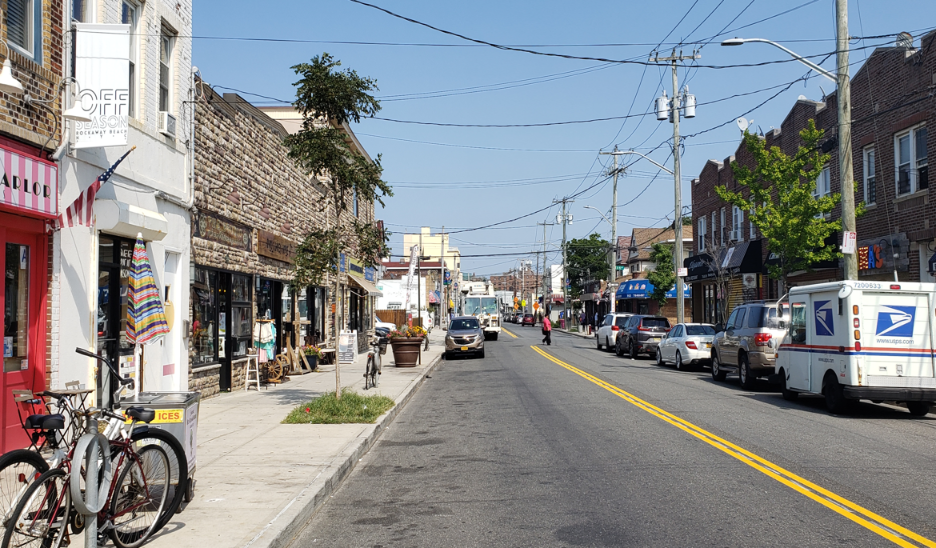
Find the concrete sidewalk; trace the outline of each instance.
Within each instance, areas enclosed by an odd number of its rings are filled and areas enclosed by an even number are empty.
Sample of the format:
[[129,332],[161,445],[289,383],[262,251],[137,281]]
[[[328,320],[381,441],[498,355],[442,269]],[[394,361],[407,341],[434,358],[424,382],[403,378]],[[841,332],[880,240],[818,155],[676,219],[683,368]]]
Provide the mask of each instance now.
[[[422,365],[414,368],[395,368],[390,348],[384,357],[379,387],[365,394],[378,393],[394,398],[396,405],[373,424],[309,425],[280,424],[292,408],[335,389],[335,366],[324,366],[324,371],[291,377],[287,383],[223,395],[201,402],[199,418],[195,499],[146,545],[156,548],[279,548],[287,546],[319,505],[332,494],[441,359],[445,332],[437,328],[430,335],[430,350],[423,352]],[[353,364],[341,367],[341,385],[363,394],[366,357],[363,353]]]

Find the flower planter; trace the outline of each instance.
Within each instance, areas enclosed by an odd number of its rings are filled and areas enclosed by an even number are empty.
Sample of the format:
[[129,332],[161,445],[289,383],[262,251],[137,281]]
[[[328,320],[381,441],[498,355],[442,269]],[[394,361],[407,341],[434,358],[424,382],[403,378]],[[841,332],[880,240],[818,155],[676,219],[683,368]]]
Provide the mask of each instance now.
[[308,354],[306,354],[305,357],[310,367],[313,371],[316,370],[317,366],[317,359],[318,359],[316,355]]
[[420,348],[424,342],[424,337],[403,337],[391,339],[390,344],[393,350],[394,362],[397,367],[415,367],[418,361],[420,353]]

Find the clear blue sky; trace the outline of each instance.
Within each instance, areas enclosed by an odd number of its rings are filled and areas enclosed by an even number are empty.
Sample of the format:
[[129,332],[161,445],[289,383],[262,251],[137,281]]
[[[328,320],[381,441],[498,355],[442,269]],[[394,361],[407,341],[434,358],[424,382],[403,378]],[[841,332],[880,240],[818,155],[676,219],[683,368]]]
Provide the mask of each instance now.
[[[289,67],[326,51],[361,75],[376,78],[383,109],[377,116],[399,120],[467,124],[535,124],[644,114],[664,88],[672,94],[669,68],[539,56],[481,46],[414,24],[348,0],[282,1],[266,4],[280,9],[258,10],[256,2],[194,0],[194,61],[207,83],[285,100],[293,98],[295,76]],[[395,194],[377,214],[396,235],[391,240],[394,254],[403,254],[401,233],[423,226],[456,231],[503,221],[549,206],[553,199],[594,187],[577,197],[570,210],[575,218],[568,237],[582,237],[596,231],[609,238],[610,226],[585,204],[610,214],[611,185],[601,173],[611,161],[597,151],[635,148],[671,168],[672,125],[653,116],[543,127],[499,128],[440,127],[368,119],[352,127],[372,157],[382,154],[385,179],[393,185]],[[367,0],[375,5],[434,26],[488,42],[576,56],[645,61],[656,44],[665,55],[681,40],[686,54],[727,27],[727,32],[702,48],[698,64],[719,66],[789,60],[785,53],[764,43],[720,48],[719,40],[735,36],[768,38],[818,62],[835,49],[834,0],[678,0],[670,2],[600,1],[587,2],[478,0],[463,2]],[[808,72],[799,62],[784,62],[757,67],[680,69],[680,85],[686,81],[699,103],[697,117],[680,124],[683,136],[722,126],[686,140],[682,161],[684,205],[689,205],[689,183],[709,159],[723,160],[734,152],[741,135],[733,120],[744,114],[765,132],[779,124],[800,94],[818,101],[835,86],[820,76],[782,88]],[[543,247],[543,231],[536,222],[555,222],[555,207],[498,228],[452,233],[452,243],[462,250],[462,271],[487,275],[505,271]],[[628,235],[634,226],[662,226],[673,220],[673,178],[640,159],[619,180],[618,235]],[[936,3],[932,0],[850,0],[850,35],[871,36],[910,31],[915,39],[936,26]],[[875,45],[894,43],[892,37],[852,41],[852,75]],[[562,232],[558,226],[547,229],[548,249],[558,250]],[[317,43],[213,39],[236,38],[321,41]],[[363,45],[338,42],[371,42],[433,45]],[[282,104],[244,94],[257,105]],[[835,72],[834,54],[821,65]],[[560,262],[558,251],[549,255],[549,263]],[[789,13],[757,22],[805,4]],[[722,100],[766,88],[774,89]]]

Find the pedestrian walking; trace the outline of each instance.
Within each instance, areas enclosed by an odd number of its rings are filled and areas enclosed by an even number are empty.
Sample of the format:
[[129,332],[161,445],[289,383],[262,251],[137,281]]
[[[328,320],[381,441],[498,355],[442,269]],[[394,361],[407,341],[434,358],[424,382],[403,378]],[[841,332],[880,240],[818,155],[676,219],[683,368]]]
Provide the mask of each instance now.
[[542,331],[544,335],[543,343],[547,345],[551,345],[551,336],[552,326],[548,316],[543,318],[543,324]]

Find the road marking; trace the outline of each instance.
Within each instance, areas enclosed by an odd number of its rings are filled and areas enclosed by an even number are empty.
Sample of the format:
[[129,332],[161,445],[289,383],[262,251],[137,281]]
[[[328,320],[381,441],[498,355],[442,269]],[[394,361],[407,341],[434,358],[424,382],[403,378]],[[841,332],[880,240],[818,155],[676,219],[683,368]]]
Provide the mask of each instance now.
[[514,338],[518,338],[518,336],[512,333],[506,329],[502,327],[501,326],[501,330],[509,335]]
[[[536,346],[531,346],[532,349],[549,360],[605,389],[637,407],[679,428],[783,484],[900,546],[911,548],[920,545],[936,548],[936,542],[909,530],[861,506],[815,484],[769,461],[641,399],[611,384],[554,357]],[[911,540],[919,544],[912,544]]]

